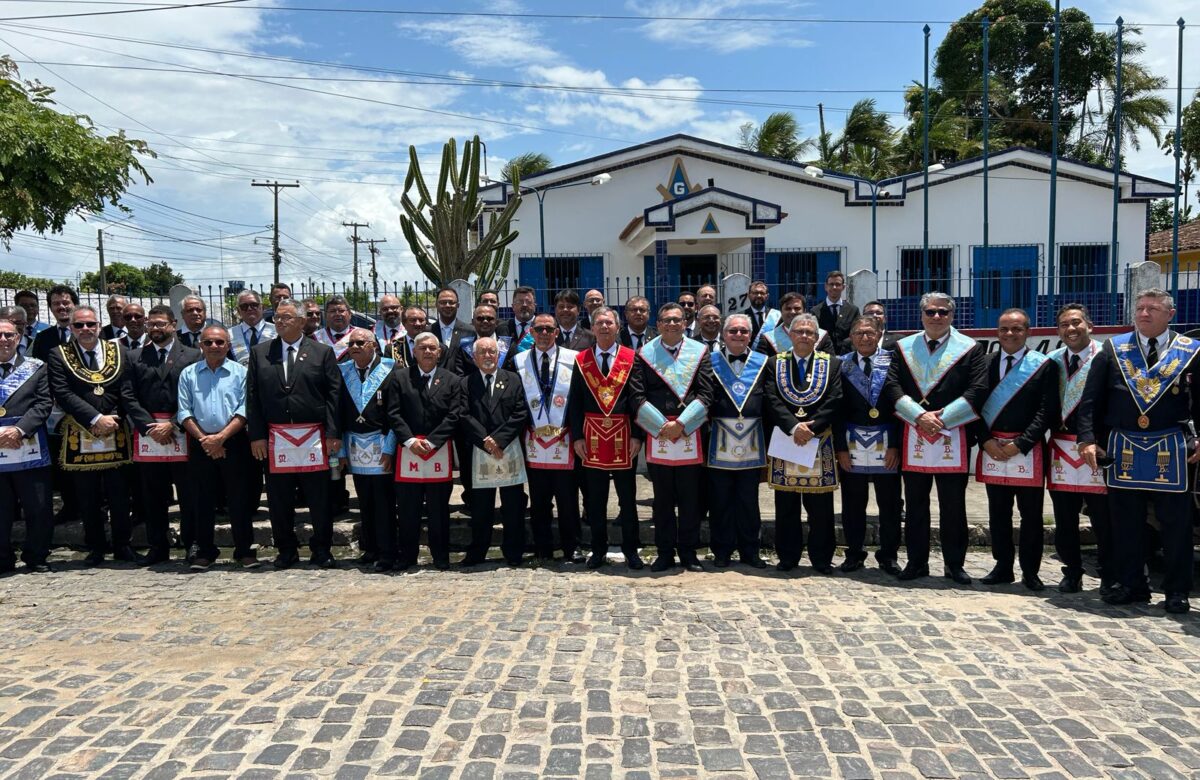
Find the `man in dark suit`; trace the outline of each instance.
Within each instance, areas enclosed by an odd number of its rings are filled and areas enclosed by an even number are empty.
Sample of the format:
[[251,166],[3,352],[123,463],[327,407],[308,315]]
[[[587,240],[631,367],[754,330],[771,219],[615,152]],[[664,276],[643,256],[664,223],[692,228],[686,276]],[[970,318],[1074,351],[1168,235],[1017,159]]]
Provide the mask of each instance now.
[[[797,292],[787,292],[779,299],[780,311],[775,325],[758,334],[756,350],[770,356],[789,350],[791,346],[789,331],[790,324],[795,318],[806,311],[803,295]],[[814,350],[834,354],[834,343],[830,334],[818,326],[817,343]]]
[[826,297],[814,307],[813,314],[817,317],[820,327],[828,333],[834,345],[840,345],[849,337],[851,325],[859,315],[859,309],[844,297],[846,289],[845,276],[839,269],[828,272],[825,282]]
[[474,358],[474,343],[480,338],[488,337],[496,339],[499,351],[498,360],[501,368],[512,371],[512,359],[515,354],[515,345],[511,337],[499,334],[497,328],[498,310],[490,304],[478,304],[473,312],[472,321],[474,336],[468,335],[461,340],[456,373],[467,379],[478,373],[478,365]]
[[862,316],[870,316],[876,319],[879,325],[881,336],[879,343],[881,349],[893,350],[896,342],[901,338],[887,329],[887,320],[886,309],[883,303],[879,301],[871,301],[864,305],[862,312]]
[[17,355],[16,346],[25,333],[10,321],[3,319],[0,323],[0,479],[0,575],[15,569],[11,539],[16,514],[13,510],[19,501],[26,530],[21,557],[29,571],[46,572],[51,570],[47,560],[53,527],[51,508],[50,453],[45,424],[52,410],[47,369],[42,361]]
[[146,311],[142,305],[135,303],[130,303],[125,306],[123,317],[125,325],[125,333],[117,338],[120,344],[127,350],[134,350],[139,349],[146,344],[148,340],[145,326],[146,320]]
[[65,285],[56,285],[47,292],[48,306],[56,321],[55,326],[44,329],[35,336],[32,348],[33,356],[47,362],[53,349],[59,345],[68,343],[74,337],[71,325],[71,313],[79,303],[78,295],[73,289]]
[[343,380],[341,408],[348,471],[353,477],[359,507],[361,564],[374,564],[375,572],[384,573],[394,568],[397,557],[397,529],[395,512],[394,461],[396,442],[387,419],[386,397],[392,392],[395,363],[394,359],[377,356],[377,343],[372,333],[364,328],[353,328],[347,340],[347,359],[338,364]]
[[462,337],[474,334],[472,326],[462,324],[457,319],[459,304],[457,293],[451,287],[443,287],[437,291],[436,306],[438,314],[434,322],[430,323],[428,331],[437,337],[442,347],[439,366],[457,374]]
[[594,345],[596,340],[592,332],[579,323],[580,309],[580,300],[577,292],[571,289],[560,291],[555,300],[555,313],[559,328],[558,345],[574,351],[586,350]]
[[71,314],[72,342],[53,349],[49,363],[51,393],[65,413],[60,461],[64,470],[70,473],[84,523],[85,543],[90,550],[85,562],[94,566],[103,562],[106,549],[103,506],[107,502],[112,532],[112,547],[115,559],[142,564],[146,558],[132,550],[127,466],[130,462],[129,430],[124,418],[135,401],[126,352],[116,341],[99,341],[99,320],[93,307],[79,306]]
[[721,316],[719,308],[715,305],[706,305],[701,307],[696,317],[696,329],[691,338],[704,344],[711,353],[719,351],[721,347]]
[[339,413],[342,378],[332,349],[303,334],[304,321],[295,303],[288,298],[276,307],[274,323],[278,338],[265,340],[250,349],[247,378],[247,423],[253,456],[260,461],[269,459],[267,482],[270,518],[275,546],[279,551],[274,563],[276,569],[286,569],[299,562],[295,520],[296,488],[302,489],[314,531],[309,541],[312,563],[323,568],[336,568],[336,562],[332,556],[332,516],[330,511],[328,459],[341,450],[341,424]]
[[198,350],[201,348],[201,338],[203,329],[209,325],[220,323],[208,317],[204,299],[196,295],[188,295],[180,303],[183,327],[177,330],[176,337],[184,346],[194,348]]
[[105,305],[106,311],[109,316],[109,323],[102,328],[100,336],[102,340],[110,340],[119,339],[127,333],[124,316],[124,310],[128,303],[128,299],[120,295],[111,295],[107,300]]
[[407,368],[395,368],[393,389],[387,398],[389,424],[396,435],[397,445],[396,497],[399,522],[399,546],[396,570],[403,571],[417,564],[422,510],[428,515],[428,543],[435,567],[443,571],[449,569],[449,500],[452,487],[452,449],[450,442],[459,422],[465,403],[462,377],[440,366],[443,348],[432,333],[421,333],[415,339],[415,363]]
[[894,414],[894,407],[883,391],[894,354],[879,347],[880,328],[873,316],[858,317],[851,327],[851,339],[856,348],[841,356],[843,393],[840,418],[834,424],[836,451],[840,469],[842,505],[842,522],[846,543],[846,556],[839,570],[849,573],[861,569],[867,554],[865,548],[866,514],[870,490],[873,485],[878,513],[880,547],[875,556],[880,569],[894,576],[900,573],[897,560],[901,537],[900,426]]
[[[524,457],[520,442],[529,415],[519,377],[515,373],[499,368],[498,346],[494,336],[481,336],[473,346],[476,370],[466,381],[466,407],[461,426],[466,432],[466,456],[463,469],[474,471],[479,465],[477,459],[495,460],[498,466],[503,461],[506,471],[521,471]],[[513,566],[521,564],[525,546],[525,495],[523,482],[499,487],[503,531],[502,553],[506,562]],[[471,543],[461,565],[467,567],[483,562],[491,545],[497,487],[474,487],[470,499],[472,504]]]
[[1014,582],[1013,509],[1014,498],[1020,515],[1019,558],[1023,584],[1032,592],[1045,588],[1039,576],[1044,540],[1043,512],[1045,471],[1043,462],[1045,433],[1058,414],[1058,374],[1052,362],[1026,345],[1030,325],[1028,315],[1022,309],[1008,309],[998,319],[999,350],[988,358],[988,397],[980,411],[980,418],[971,424],[972,439],[981,446],[976,479],[986,485],[992,553],[996,565],[980,582],[989,585]]
[[[930,544],[930,493],[936,481],[938,491],[940,540],[946,577],[964,585],[972,581],[963,569],[967,546],[966,491],[969,477],[967,424],[976,418],[988,394],[986,349],[952,327],[955,303],[948,294],[929,291],[920,300],[924,330],[898,341],[884,392],[905,424],[902,461],[905,500],[908,507],[905,520],[908,561],[899,578],[906,580],[928,576]],[[918,381],[909,365],[909,359],[921,367],[922,381]]]
[[511,300],[511,304],[515,319],[502,321],[496,331],[497,335],[512,337],[512,345],[514,352],[527,335],[532,337],[531,329],[533,325],[533,318],[536,312],[536,300],[534,288],[526,286],[520,286],[514,289]]
[[769,330],[778,325],[779,313],[768,305],[768,287],[765,281],[755,280],[750,285],[748,295],[750,306],[743,312],[751,318],[753,333],[751,343],[752,349],[757,347],[760,332],[765,323]]
[[180,539],[185,550],[190,550],[195,540],[195,503],[188,476],[186,435],[177,423],[179,377],[185,367],[202,359],[201,351],[182,345],[175,336],[175,318],[170,305],[153,306],[146,321],[149,344],[128,354],[136,402],[130,405],[129,416],[134,432],[134,472],[141,481],[141,496],[148,543],[147,564],[169,561],[170,555],[168,509],[172,501],[172,483],[177,494],[180,513]]
[[633,296],[626,301],[625,308],[625,325],[620,328],[619,341],[621,345],[633,348],[635,352],[651,340],[658,336],[658,332],[654,327],[649,325],[650,301],[643,296]]

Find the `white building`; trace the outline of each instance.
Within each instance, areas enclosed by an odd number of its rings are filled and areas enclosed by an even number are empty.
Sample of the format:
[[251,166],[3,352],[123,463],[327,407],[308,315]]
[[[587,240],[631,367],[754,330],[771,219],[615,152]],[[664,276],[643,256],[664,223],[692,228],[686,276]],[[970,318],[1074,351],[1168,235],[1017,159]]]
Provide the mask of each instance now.
[[[1021,147],[991,154],[989,164],[989,253],[983,253],[983,161],[965,160],[929,174],[929,260],[923,249],[923,190],[921,172],[877,182],[817,169],[685,135],[676,135],[558,167],[520,182],[525,196],[517,214],[513,282],[537,288],[540,308],[548,308],[557,289],[604,288],[613,304],[641,291],[657,306],[687,290],[737,272],[769,282],[772,302],[787,290],[800,290],[815,302],[828,269],[877,271],[879,296],[888,303],[891,328],[915,327],[916,297],[928,290],[946,290],[960,299],[958,325],[992,325],[1001,309],[1022,305],[1046,324],[1047,280],[1052,272],[1058,301],[1081,300],[1093,306],[1098,322],[1105,322],[1111,290],[1123,291],[1124,267],[1146,259],[1149,200],[1172,195],[1172,184],[1127,173],[1120,174],[1119,237],[1116,273],[1110,259],[1113,171],[1061,158],[1058,163],[1057,219],[1052,269],[1047,264],[1050,156]],[[487,201],[502,205],[512,193],[511,185],[495,182],[481,191]],[[544,225],[540,225],[539,200],[533,189],[543,197]],[[545,258],[541,252],[539,227],[544,228]]]

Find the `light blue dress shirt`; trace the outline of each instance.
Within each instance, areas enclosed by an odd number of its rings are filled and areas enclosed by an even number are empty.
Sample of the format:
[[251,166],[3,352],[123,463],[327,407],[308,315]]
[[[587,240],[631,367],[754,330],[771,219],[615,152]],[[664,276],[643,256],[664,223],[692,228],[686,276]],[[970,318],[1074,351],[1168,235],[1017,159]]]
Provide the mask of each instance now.
[[236,416],[246,417],[246,383],[247,369],[238,362],[228,359],[214,371],[204,360],[186,366],[181,373],[178,388],[178,406],[177,421],[181,425],[189,418],[194,418],[201,430],[208,434],[218,433]]

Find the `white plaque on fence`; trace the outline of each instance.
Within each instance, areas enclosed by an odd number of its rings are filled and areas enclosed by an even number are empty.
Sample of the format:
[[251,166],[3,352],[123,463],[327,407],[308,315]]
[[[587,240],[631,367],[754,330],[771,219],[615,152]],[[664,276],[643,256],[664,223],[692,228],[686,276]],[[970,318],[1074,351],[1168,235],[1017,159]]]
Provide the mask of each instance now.
[[750,307],[748,296],[751,280],[746,274],[736,273],[726,276],[721,283],[721,296],[720,300],[723,312],[727,314],[737,312],[743,312]]
[[459,302],[457,317],[458,322],[464,325],[468,325],[472,322],[475,302],[475,296],[474,285],[467,281],[461,279],[457,279],[446,285],[456,292]]

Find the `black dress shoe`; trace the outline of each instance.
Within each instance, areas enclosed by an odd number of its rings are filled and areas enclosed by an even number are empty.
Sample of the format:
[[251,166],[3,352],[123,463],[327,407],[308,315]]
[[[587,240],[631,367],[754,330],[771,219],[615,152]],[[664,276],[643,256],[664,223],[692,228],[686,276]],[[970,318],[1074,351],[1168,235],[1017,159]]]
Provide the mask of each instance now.
[[[577,565],[586,563],[588,559],[581,553],[574,551],[570,553],[564,553],[563,562]],[[550,553],[546,559],[553,562],[553,553]]]
[[84,561],[87,566],[98,566],[104,564],[105,556],[102,551],[92,551],[85,557]]
[[834,569],[832,565],[828,564],[824,564],[818,565],[814,564],[813,568],[815,572],[822,575],[829,576],[834,574]]
[[1035,592],[1045,590],[1045,585],[1038,575],[1034,574],[1027,574],[1022,576],[1021,583],[1029,590]]
[[336,560],[330,553],[324,553],[319,555],[313,555],[310,559],[310,563],[322,569],[335,569],[339,567]]
[[1187,593],[1168,593],[1164,604],[1166,612],[1172,614],[1186,614],[1191,610]]
[[153,565],[170,562],[170,555],[168,551],[151,549],[144,557],[144,565]]
[[741,563],[756,569],[764,569],[768,567],[768,563],[756,555],[751,557],[744,557],[740,559]]
[[521,567],[524,562],[520,557],[515,559],[505,559],[506,564],[510,567],[515,568]]
[[1111,586],[1108,592],[1101,598],[1106,604],[1115,605],[1126,605],[1134,603],[1138,600],[1130,590],[1124,585],[1119,583]]
[[714,561],[714,566],[721,569],[728,568],[731,564],[731,558],[727,556],[715,556]]
[[434,567],[439,571],[448,571],[450,568],[450,564],[448,560],[438,560],[433,562]]
[[593,570],[598,569],[608,564],[606,555],[599,553],[593,553],[588,559],[586,565],[588,569]]
[[376,563],[379,559],[378,554],[373,552],[364,552],[356,559],[356,563],[360,565],[367,565]]
[[1098,589],[1098,593],[1102,598],[1108,594],[1117,583],[1102,578],[1101,583]]
[[864,563],[863,559],[853,559],[847,558],[838,567],[841,572],[846,573],[851,573],[859,570],[864,567]]
[[669,570],[675,566],[675,561],[673,557],[663,556],[657,556],[649,568],[653,572],[661,572]]
[[964,585],[969,585],[973,582],[971,578],[962,568],[944,569],[944,577],[953,581],[957,584]]
[[986,575],[981,580],[981,584],[988,585],[1008,584],[1015,582],[1015,577],[1011,568],[996,566]]
[[393,561],[386,559],[377,559],[373,565],[373,571],[377,573],[385,573],[391,570],[395,567],[395,563]]
[[467,568],[482,564],[486,560],[485,556],[474,554],[468,554],[458,564],[460,567]]
[[54,571],[54,567],[48,561],[40,561],[42,562],[28,563],[26,566],[26,570],[33,573],[49,573]]
[[285,570],[290,568],[298,563],[300,559],[297,551],[290,550],[288,551],[280,551],[277,555],[273,562],[273,567],[277,570]]
[[902,570],[895,561],[891,560],[879,562],[878,566],[881,571],[892,576],[898,576],[902,574]]
[[401,572],[406,571],[416,565],[414,561],[408,560],[400,560],[395,563],[393,567],[393,571]]
[[930,573],[928,566],[916,566],[908,565],[897,575],[899,580],[906,581],[915,580],[921,578],[928,577]]
[[645,568],[645,565],[639,553],[635,552],[625,553],[627,567],[631,570],[641,570]]
[[1065,594],[1079,593],[1082,589],[1082,577],[1067,573],[1061,580],[1057,587],[1059,592]]
[[704,572],[705,570],[703,566],[698,559],[693,557],[685,560],[681,558],[681,565],[686,571],[693,572]]
[[776,566],[776,570],[782,572],[789,572],[795,569],[797,565],[797,562],[780,560]]
[[113,556],[114,560],[132,563],[136,565],[146,565],[147,561],[146,556],[138,553],[129,546],[126,546],[115,549]]

